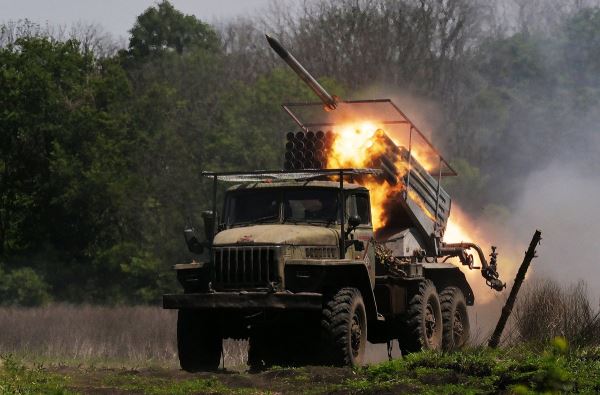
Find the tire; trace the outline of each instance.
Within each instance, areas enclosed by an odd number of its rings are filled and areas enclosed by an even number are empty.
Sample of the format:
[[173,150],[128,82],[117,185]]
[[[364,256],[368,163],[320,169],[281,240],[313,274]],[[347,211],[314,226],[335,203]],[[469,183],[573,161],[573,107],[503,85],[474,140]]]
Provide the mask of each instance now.
[[465,346],[469,339],[470,333],[470,328],[466,302],[463,293],[459,288],[452,286],[444,289],[440,295],[443,326],[443,349],[447,351],[456,350]]
[[321,326],[323,345],[323,359],[325,363],[340,366],[358,366],[362,364],[364,359],[367,340],[367,330],[366,309],[360,291],[355,288],[342,288],[332,296],[326,299],[322,312]]
[[423,350],[438,350],[442,348],[443,329],[442,316],[440,302],[435,285],[429,280],[423,280],[413,292],[408,306],[404,334],[398,339],[403,353],[417,352]]
[[177,342],[180,365],[183,370],[190,372],[206,371],[215,370],[219,367],[222,353],[222,338],[217,327],[212,319],[211,315],[197,311],[191,310],[179,310],[178,314],[177,329]]

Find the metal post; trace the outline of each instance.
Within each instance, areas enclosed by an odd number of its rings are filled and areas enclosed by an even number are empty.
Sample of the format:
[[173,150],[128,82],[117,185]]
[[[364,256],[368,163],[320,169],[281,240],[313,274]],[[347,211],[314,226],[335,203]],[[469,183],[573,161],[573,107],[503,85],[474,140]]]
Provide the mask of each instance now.
[[436,203],[435,214],[434,219],[435,217],[434,229],[437,230],[438,226],[438,216],[439,202],[441,185],[442,165],[442,159],[440,155],[439,160],[438,183],[436,194]]
[[340,183],[340,240],[340,259],[345,259],[345,228],[344,224],[345,218],[345,200],[344,191],[343,170],[339,171]]
[[488,346],[495,349],[499,344],[501,336],[513,308],[517,295],[524,280],[527,271],[532,259],[536,257],[535,253],[536,253],[535,249],[540,242],[541,238],[541,231],[536,230],[526,253],[523,261],[515,278],[511,292],[502,310],[501,315],[494,332],[489,341]]
[[411,125],[409,129],[409,140],[408,161],[408,171],[406,181],[406,188],[404,194],[405,202],[408,198],[408,191],[410,187],[411,164],[412,156],[412,134],[413,126]]
[[214,239],[214,235],[216,234],[216,230],[218,229],[217,218],[217,184],[218,176],[214,174],[213,181],[213,200],[212,204],[213,216],[213,223],[214,227],[213,232],[213,240],[210,240],[210,241],[211,246]]
[[217,219],[217,186],[218,176],[215,174],[213,177],[213,194],[212,198],[213,222],[213,238],[209,241],[211,258],[210,258],[209,262],[211,262],[210,269],[210,277],[212,282],[216,281],[215,280],[215,267],[216,263],[214,261],[214,255],[212,252],[213,243],[216,232],[218,228]]

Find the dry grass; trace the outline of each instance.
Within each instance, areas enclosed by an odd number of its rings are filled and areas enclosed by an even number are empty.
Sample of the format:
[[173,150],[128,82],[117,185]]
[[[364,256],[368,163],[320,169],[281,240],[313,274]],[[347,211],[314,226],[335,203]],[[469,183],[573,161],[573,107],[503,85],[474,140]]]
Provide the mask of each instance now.
[[[12,354],[30,361],[54,364],[77,364],[101,366],[178,366],[176,339],[176,311],[146,306],[121,307],[79,306],[57,304],[36,308],[0,307],[0,355]],[[531,283],[523,291],[514,312],[512,329],[507,343],[536,342],[545,343],[557,336],[563,336],[576,346],[589,346],[600,345],[600,314],[595,311],[587,296],[585,284],[581,283],[566,288],[551,280],[539,280]],[[231,368],[245,365],[247,357],[247,342],[225,340],[224,353],[225,366]],[[369,351],[372,361],[383,359],[384,351],[371,347]]]
[[589,299],[584,281],[570,286],[563,286],[554,280],[545,279],[532,282],[520,296],[514,314],[514,328],[517,342],[537,342],[544,343],[558,336],[568,339],[570,343],[576,346],[591,346],[600,345],[600,312],[596,312]]
[[[68,363],[72,361],[89,364],[122,364],[140,366],[156,365],[177,366],[176,325],[176,311],[162,309],[158,307],[141,306],[125,307],[78,306],[57,304],[44,307],[32,308],[0,307],[0,354],[13,354],[34,361],[46,361],[52,363]],[[246,345],[242,342],[227,340],[224,345],[225,362],[226,366],[236,366],[246,363]]]

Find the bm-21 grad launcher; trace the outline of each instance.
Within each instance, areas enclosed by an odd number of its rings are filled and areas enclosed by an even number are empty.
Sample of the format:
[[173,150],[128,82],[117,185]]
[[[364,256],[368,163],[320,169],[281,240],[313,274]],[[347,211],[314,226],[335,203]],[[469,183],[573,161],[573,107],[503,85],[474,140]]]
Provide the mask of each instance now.
[[[403,184],[404,190],[386,205],[392,216],[388,226],[378,232],[377,237],[389,250],[388,257],[427,260],[432,258],[436,260],[458,257],[462,264],[474,269],[474,258],[467,250],[474,249],[480,259],[482,275],[490,287],[498,291],[505,289],[505,284],[498,279],[496,247],[492,247],[490,263],[479,246],[471,242],[453,243],[443,243],[443,236],[450,213],[451,198],[441,185],[441,177],[458,175],[414,124],[409,119],[390,99],[342,101],[337,96],[329,94],[303,66],[273,37],[266,35],[267,41],[272,48],[309,87],[321,99],[325,113],[319,112],[315,103],[284,103],[283,108],[303,130],[299,132],[287,134],[284,168],[288,170],[317,169],[326,167],[328,154],[331,150],[335,127],[348,121],[362,118],[396,131],[396,135],[408,134],[406,147],[397,145],[382,128],[378,129],[372,139],[384,148],[371,155],[371,165],[381,170],[380,177],[390,184]],[[420,152],[429,163],[434,162],[435,168],[425,169],[413,155],[415,151]],[[399,162],[406,165],[398,166]]]
[[[474,248],[479,258],[481,272],[488,285],[498,291],[504,288],[496,270],[496,253],[493,248],[489,263],[480,247],[471,243],[444,243],[443,238],[451,208],[451,198],[441,185],[442,177],[456,175],[453,169],[402,111],[389,99],[346,101],[328,93],[284,47],[267,35],[268,42],[322,101],[315,103],[289,103],[282,106],[301,129],[287,134],[284,169],[234,172],[203,172],[213,183],[212,210],[203,213],[205,241],[190,227],[183,232],[189,249],[195,255],[194,262],[174,265],[184,293],[163,295],[163,307],[178,310],[177,338],[180,365],[185,370],[217,369],[221,361],[223,338],[249,339],[248,363],[254,370],[268,366],[313,363],[356,366],[364,362],[366,342],[387,343],[397,340],[403,353],[429,349],[458,349],[470,338],[467,306],[473,305],[475,298],[471,287],[458,267],[445,260],[457,256],[463,264],[475,269],[473,257],[467,252]],[[339,160],[337,143],[354,138],[344,131],[347,124],[366,120],[377,126],[364,142],[364,152],[353,152],[369,159],[360,166],[351,166]],[[222,203],[217,200],[219,182],[235,182],[226,192]],[[377,222],[382,209],[386,216],[385,223]],[[381,188],[387,190],[382,201]]]

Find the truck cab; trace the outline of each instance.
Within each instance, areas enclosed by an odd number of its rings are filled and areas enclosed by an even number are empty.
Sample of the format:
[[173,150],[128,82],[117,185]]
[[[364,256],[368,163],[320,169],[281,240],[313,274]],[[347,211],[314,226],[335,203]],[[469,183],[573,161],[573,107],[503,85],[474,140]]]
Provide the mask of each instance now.
[[[377,310],[373,290],[376,282],[374,239],[368,189],[360,185],[343,181],[349,174],[341,173],[339,181],[317,180],[330,172],[321,170],[307,178],[244,183],[228,188],[223,199],[222,215],[205,216],[207,241],[200,243],[198,235],[186,236],[190,250],[204,255],[204,261],[174,266],[185,293],[164,295],[164,307],[179,309],[178,338],[180,361],[185,370],[216,368],[221,345],[211,350],[205,343],[220,344],[223,338],[250,339],[249,363],[254,367],[280,363],[291,348],[295,349],[293,363],[307,362],[308,354],[313,362],[321,357],[306,350],[319,350],[321,331],[320,324],[324,303],[341,289],[352,288],[361,299],[359,334],[355,334],[355,350],[341,357],[345,364],[358,364],[362,359],[367,339],[367,319],[377,320]],[[292,341],[285,334],[294,334],[294,329],[313,334],[309,346],[303,341]],[[203,345],[197,347],[200,338]]]
[[[263,288],[280,291],[291,290],[296,292],[317,290],[320,286],[312,281],[309,275],[310,270],[298,270],[297,266],[306,266],[318,262],[322,264],[323,259],[374,262],[373,233],[368,190],[360,185],[346,183],[341,191],[338,183],[329,181],[288,181],[273,183],[256,183],[234,186],[227,191],[224,201],[223,219],[213,241],[213,250],[215,265],[215,281],[213,285],[215,290]],[[365,265],[371,284],[375,281],[374,265]],[[258,254],[269,257],[263,260],[253,258]],[[260,268],[258,261],[264,262]],[[342,217],[344,223],[342,236]],[[297,267],[292,270],[288,265]],[[339,203],[344,198],[344,205]]]

